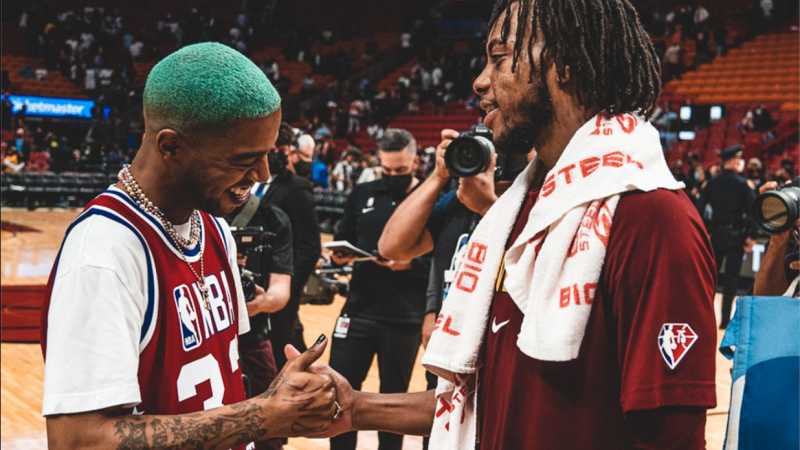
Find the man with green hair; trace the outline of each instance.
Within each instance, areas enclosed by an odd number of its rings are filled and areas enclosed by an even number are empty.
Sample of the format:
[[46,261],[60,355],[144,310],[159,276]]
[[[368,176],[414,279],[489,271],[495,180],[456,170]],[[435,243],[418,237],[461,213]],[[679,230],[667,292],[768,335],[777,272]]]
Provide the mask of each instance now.
[[236,246],[229,229],[221,218],[247,202],[252,185],[269,177],[266,155],[274,144],[281,119],[279,96],[262,72],[244,56],[221,44],[206,43],[184,47],[154,66],[144,90],[145,138],[133,163],[120,171],[119,182],[93,200],[67,231],[49,281],[42,314],[41,341],[46,360],[43,407],[50,449],[97,448],[252,448],[252,442],[266,438],[305,435],[326,430],[338,410],[331,377],[308,374],[305,369],[324,352],[325,335],[305,353],[289,362],[265,394],[245,401],[238,350],[238,335],[250,329],[236,263]]

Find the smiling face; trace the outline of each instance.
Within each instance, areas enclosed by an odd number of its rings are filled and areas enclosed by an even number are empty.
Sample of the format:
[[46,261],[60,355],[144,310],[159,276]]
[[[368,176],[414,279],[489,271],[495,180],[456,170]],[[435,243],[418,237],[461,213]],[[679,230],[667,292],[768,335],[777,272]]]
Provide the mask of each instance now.
[[267,117],[255,119],[240,119],[234,123],[232,133],[228,136],[208,137],[190,142],[191,147],[182,182],[197,208],[215,216],[222,217],[226,216],[248,201],[251,187],[257,182],[266,182],[269,177],[267,153],[274,146],[281,121],[280,110]]
[[[541,53],[543,44],[539,39],[532,43],[533,65],[529,59],[526,44],[519,56],[515,70],[512,73],[513,52],[516,36],[518,2],[511,7],[510,28],[504,40],[501,35],[501,30],[506,14],[501,14],[496,21],[489,35],[486,48],[487,56],[486,66],[473,84],[474,91],[481,97],[480,106],[487,114],[483,123],[494,132],[494,139],[498,152],[526,154],[535,146],[542,133],[553,121],[554,107],[547,85],[543,82]],[[530,39],[530,27],[526,32],[525,39]]]

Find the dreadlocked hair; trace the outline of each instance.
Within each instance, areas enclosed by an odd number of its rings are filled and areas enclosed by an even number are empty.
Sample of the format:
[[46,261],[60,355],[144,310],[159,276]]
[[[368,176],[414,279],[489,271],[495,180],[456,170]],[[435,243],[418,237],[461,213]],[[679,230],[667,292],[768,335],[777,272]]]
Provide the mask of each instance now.
[[[500,30],[500,39],[506,41],[510,33],[512,5],[518,2],[516,38],[513,50],[512,73],[515,69],[521,52],[525,49],[529,61],[533,66],[533,43],[540,31],[543,38],[540,77],[544,84],[546,74],[546,61],[552,61],[555,65],[559,79],[564,79],[568,65],[571,79],[576,80],[578,100],[582,105],[600,109],[610,116],[625,112],[636,112],[649,119],[657,103],[661,91],[660,65],[651,41],[641,24],[637,12],[628,0],[496,0],[490,22],[490,28],[494,27],[502,12],[506,14]],[[531,38],[525,43],[524,35],[531,26]]]

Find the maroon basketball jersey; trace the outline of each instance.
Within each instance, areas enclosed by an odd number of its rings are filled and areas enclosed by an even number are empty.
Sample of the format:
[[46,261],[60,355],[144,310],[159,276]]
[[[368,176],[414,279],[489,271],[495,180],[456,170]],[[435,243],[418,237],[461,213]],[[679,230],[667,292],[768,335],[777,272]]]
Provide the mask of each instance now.
[[[148,285],[148,298],[139,343],[140,354],[138,375],[141,403],[134,408],[134,413],[175,415],[211,409],[245,400],[238,350],[238,301],[234,276],[227,255],[227,244],[219,220],[201,211],[201,239],[196,248],[185,253],[191,262],[202,248],[205,282],[209,289],[209,310],[205,307],[196,278],[158,220],[142,212],[132,200],[120,191],[109,190],[94,199],[66,232],[91,215],[101,215],[128,228],[142,244],[146,258]],[[41,342],[45,354],[49,304],[58,263],[57,257],[47,288],[42,315]],[[192,263],[197,274],[201,272],[200,261]],[[103,345],[101,336],[97,345]]]
[[[650,192],[629,192],[621,197],[613,220],[603,269],[578,357],[564,362],[543,361],[528,357],[517,348],[517,340],[525,316],[505,289],[505,271],[501,269],[490,314],[483,355],[485,361],[479,390],[480,450],[592,449],[625,450],[639,447],[633,440],[641,433],[633,433],[626,412],[652,410],[666,406],[711,407],[715,405],[715,371],[716,331],[713,307],[714,285],[714,266],[709,242],[699,215],[682,191],[655,190]],[[666,329],[676,331],[691,329],[694,333],[670,360],[662,355],[661,337]],[[508,242],[512,244],[523,229],[539,192],[534,188],[526,199]],[[702,436],[703,421],[690,423],[700,428],[674,430],[681,436]],[[657,424],[653,421],[646,429],[653,433]]]

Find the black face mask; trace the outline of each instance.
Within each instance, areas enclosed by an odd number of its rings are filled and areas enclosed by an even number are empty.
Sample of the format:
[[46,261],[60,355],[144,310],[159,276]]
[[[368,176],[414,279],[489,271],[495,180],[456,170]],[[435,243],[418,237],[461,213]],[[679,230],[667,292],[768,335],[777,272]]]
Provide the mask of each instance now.
[[383,175],[384,182],[392,194],[400,194],[404,193],[411,183],[413,178],[412,172],[407,174],[399,175]]
[[295,173],[302,177],[307,177],[311,173],[312,163],[304,161],[299,161],[294,164]]
[[285,153],[281,152],[269,152],[267,156],[269,168],[271,175],[278,175],[284,172],[288,164],[288,157]]

